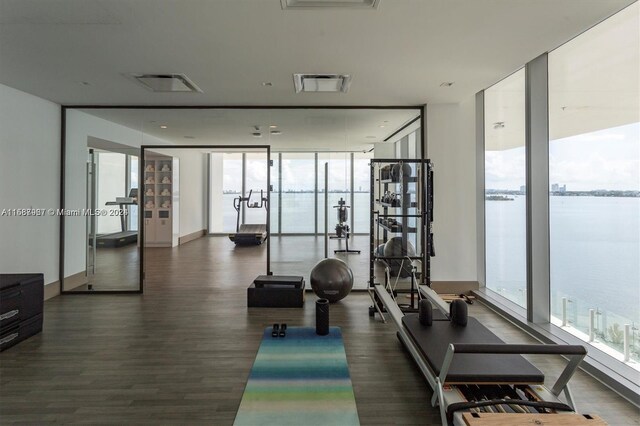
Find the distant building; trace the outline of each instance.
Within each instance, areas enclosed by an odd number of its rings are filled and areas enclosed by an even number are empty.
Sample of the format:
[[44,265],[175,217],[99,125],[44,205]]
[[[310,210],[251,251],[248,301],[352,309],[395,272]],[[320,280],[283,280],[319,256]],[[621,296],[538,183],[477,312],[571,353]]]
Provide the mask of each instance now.
[[526,193],[526,186],[524,185],[522,186],[520,186],[520,192],[525,193]]
[[566,184],[562,186],[556,183],[553,183],[551,187],[551,191],[554,192],[562,193],[566,192]]

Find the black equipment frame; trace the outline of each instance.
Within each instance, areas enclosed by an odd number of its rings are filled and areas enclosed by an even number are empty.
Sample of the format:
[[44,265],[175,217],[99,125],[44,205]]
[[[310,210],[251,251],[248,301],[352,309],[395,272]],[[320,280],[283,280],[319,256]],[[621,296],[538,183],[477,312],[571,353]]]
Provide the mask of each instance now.
[[[431,286],[430,267],[430,258],[435,255],[432,230],[433,216],[433,165],[429,159],[394,159],[385,158],[381,159],[372,159],[370,165],[370,213],[369,286],[368,290],[374,305],[369,307],[369,315],[374,316],[376,312],[382,313],[385,309],[383,304],[375,294],[374,290],[375,284],[375,264],[376,260],[402,260],[407,259],[418,260],[422,261],[422,271],[419,283],[414,283],[414,274],[411,278],[411,305],[406,311],[414,311],[418,308],[414,306],[414,295],[418,294],[418,287],[422,285]],[[416,193],[420,204],[412,207],[410,203],[410,197],[404,187],[408,181],[384,182],[384,183],[403,184],[403,198],[400,206],[402,213],[398,214],[389,214],[387,209],[395,207],[384,205],[375,196],[376,185],[380,186],[378,195],[381,199],[382,182],[379,173],[381,164],[396,164],[398,163],[414,164],[419,166],[418,175],[414,181],[417,185]],[[387,218],[417,218],[415,234],[420,228],[420,245],[421,251],[415,256],[403,256],[397,257],[379,256],[377,252],[378,238],[378,231],[381,226],[384,233],[383,239],[387,240],[387,232],[395,232],[380,224],[380,216]],[[410,230],[407,221],[402,226],[402,239],[406,242]],[[376,209],[377,205],[383,206],[383,212],[382,216]],[[417,214],[411,214],[407,212],[411,208],[417,208]]]

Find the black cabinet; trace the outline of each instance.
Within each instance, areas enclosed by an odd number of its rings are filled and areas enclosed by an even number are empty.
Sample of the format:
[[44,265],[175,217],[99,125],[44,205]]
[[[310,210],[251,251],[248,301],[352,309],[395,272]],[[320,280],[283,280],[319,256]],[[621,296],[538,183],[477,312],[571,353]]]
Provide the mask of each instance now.
[[0,274],[0,352],[42,331],[43,317],[44,287],[44,279],[43,274]]

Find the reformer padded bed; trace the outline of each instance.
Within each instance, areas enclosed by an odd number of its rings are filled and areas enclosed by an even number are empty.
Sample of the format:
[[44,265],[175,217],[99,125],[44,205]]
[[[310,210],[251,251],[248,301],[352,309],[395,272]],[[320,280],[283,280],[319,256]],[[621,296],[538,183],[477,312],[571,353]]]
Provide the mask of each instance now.
[[[439,320],[435,318],[431,326],[425,326],[420,323],[418,314],[407,314],[402,318],[402,322],[409,335],[436,376],[440,374],[440,370],[450,343],[479,344],[503,344],[502,340],[481,324],[474,317],[469,317],[466,327],[457,325],[447,320]],[[446,383],[451,384],[507,383],[512,384],[525,383],[532,384],[544,382],[544,374],[522,356],[509,354],[459,354],[454,357],[448,372]]]

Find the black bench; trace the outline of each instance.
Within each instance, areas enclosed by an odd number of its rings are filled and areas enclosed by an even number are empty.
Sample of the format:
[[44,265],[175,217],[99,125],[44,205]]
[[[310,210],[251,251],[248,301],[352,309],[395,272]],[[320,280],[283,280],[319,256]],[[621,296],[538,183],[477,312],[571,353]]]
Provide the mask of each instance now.
[[[457,344],[504,344],[501,339],[472,317],[468,317],[467,326],[460,326],[450,321],[440,321],[434,320],[431,326],[423,326],[419,321],[418,314],[407,314],[402,319],[403,325],[436,376],[440,374],[440,370],[450,343]],[[457,354],[453,359],[447,375],[446,382],[450,384],[465,383],[505,383],[514,384],[521,383],[531,384],[544,382],[544,374],[521,355],[507,354]]]

